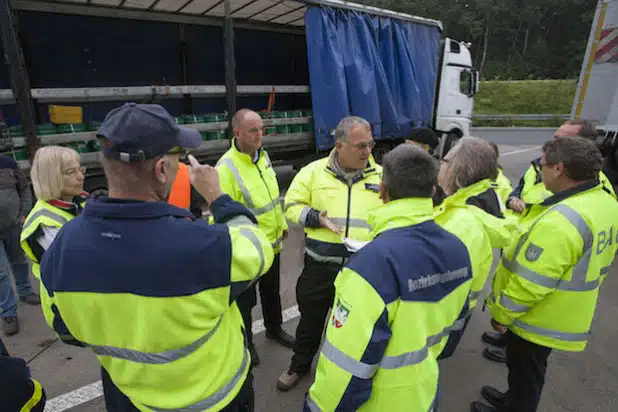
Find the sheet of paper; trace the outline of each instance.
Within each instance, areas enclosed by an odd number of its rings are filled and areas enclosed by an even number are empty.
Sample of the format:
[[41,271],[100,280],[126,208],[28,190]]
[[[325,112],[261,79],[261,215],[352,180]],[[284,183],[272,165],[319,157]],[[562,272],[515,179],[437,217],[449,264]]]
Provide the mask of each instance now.
[[362,241],[350,239],[351,238],[342,237],[342,241],[345,246],[346,246],[347,250],[353,253],[357,252],[359,250],[369,243],[368,241]]

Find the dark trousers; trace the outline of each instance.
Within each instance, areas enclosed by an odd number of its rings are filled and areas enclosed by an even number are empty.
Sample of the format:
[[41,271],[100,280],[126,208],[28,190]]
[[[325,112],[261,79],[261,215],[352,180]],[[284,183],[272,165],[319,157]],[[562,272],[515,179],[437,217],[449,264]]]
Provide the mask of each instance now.
[[301,317],[296,332],[296,341],[290,371],[302,374],[310,370],[313,359],[319,348],[327,314],[333,303],[335,291],[334,281],[342,265],[320,263],[305,254],[304,268],[298,280],[296,288],[296,296]]
[[506,349],[507,354],[508,380],[509,388],[506,395],[505,402],[499,412],[536,412],[540,399],[545,380],[545,376],[547,367],[547,359],[551,352],[551,348],[545,347],[528,341],[509,331],[507,334],[508,343]]
[[[108,412],[140,412],[132,403],[127,396],[122,393],[115,385],[110,378],[105,368],[101,367],[102,382],[104,394],[105,405]],[[254,412],[254,399],[253,376],[250,370],[246,379],[238,394],[221,412]]]
[[252,335],[251,331],[252,323],[252,317],[251,313],[252,309],[257,303],[257,296],[256,289],[258,284],[260,295],[265,329],[272,333],[276,333],[281,329],[282,321],[282,313],[280,293],[280,253],[275,254],[273,263],[269,271],[265,273],[259,281],[240,295],[237,299],[237,304],[243,319],[247,333],[247,337],[250,345],[252,345]]

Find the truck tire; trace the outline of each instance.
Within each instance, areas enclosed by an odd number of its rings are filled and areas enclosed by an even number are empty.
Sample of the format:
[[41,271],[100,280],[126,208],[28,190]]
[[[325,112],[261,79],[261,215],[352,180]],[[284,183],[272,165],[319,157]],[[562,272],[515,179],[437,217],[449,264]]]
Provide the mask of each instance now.
[[451,131],[444,137],[445,139],[442,155],[441,157],[444,157],[456,142],[461,138],[461,134],[457,131]]
[[107,196],[108,192],[107,182],[105,176],[92,176],[94,177],[89,177],[85,179],[84,184],[84,190],[94,197],[104,195],[102,196]]

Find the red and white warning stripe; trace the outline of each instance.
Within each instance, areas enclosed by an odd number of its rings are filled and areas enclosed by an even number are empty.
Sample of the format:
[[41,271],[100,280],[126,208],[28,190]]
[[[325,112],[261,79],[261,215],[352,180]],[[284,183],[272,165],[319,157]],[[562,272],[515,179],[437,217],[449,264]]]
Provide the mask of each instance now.
[[599,64],[613,62],[618,62],[618,28],[610,28],[608,29],[602,29],[599,42],[595,55],[595,63]]

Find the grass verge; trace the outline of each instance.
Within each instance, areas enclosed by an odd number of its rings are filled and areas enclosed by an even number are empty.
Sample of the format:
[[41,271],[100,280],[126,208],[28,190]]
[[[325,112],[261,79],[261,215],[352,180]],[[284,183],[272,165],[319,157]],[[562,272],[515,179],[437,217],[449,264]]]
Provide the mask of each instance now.
[[474,113],[482,114],[570,114],[578,80],[572,79],[570,80],[543,80],[509,81],[484,81],[480,83],[478,93],[475,97]]

